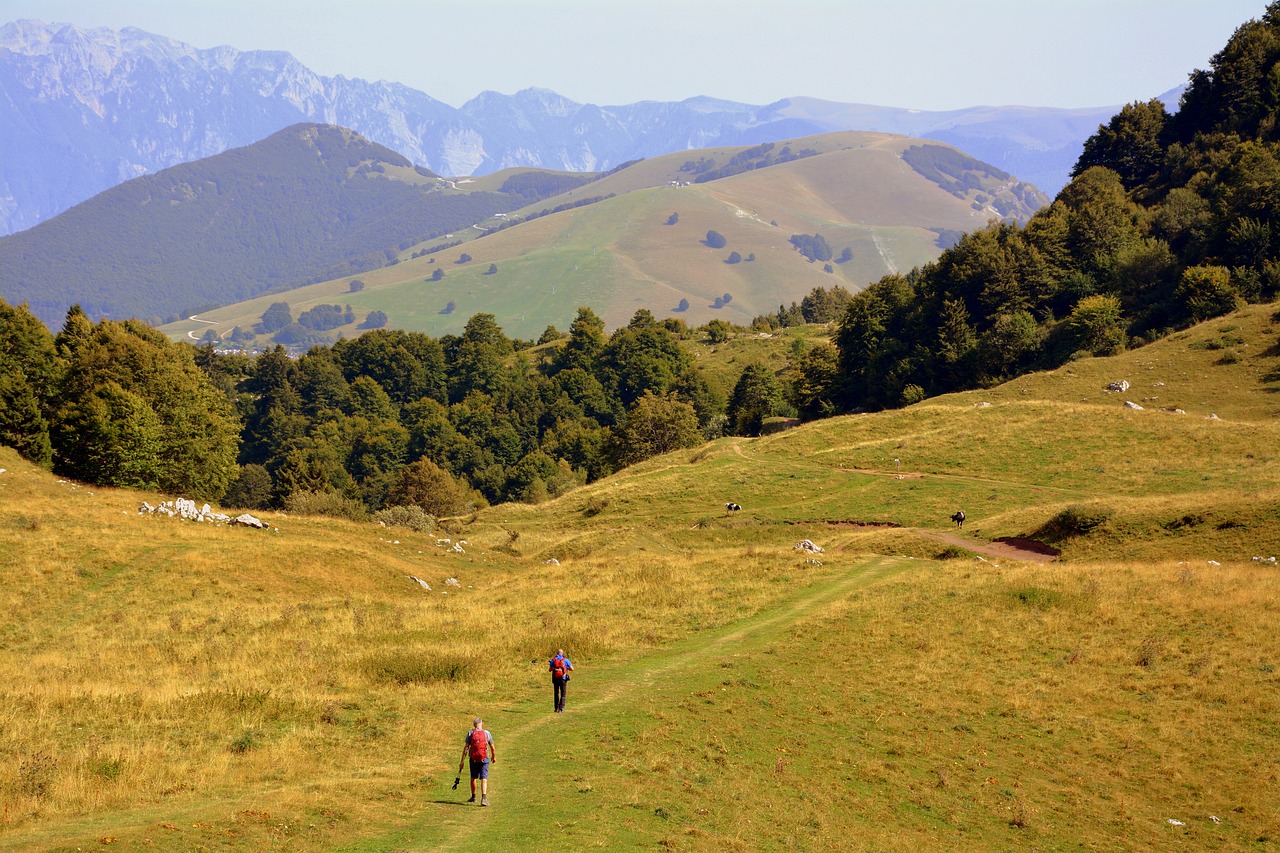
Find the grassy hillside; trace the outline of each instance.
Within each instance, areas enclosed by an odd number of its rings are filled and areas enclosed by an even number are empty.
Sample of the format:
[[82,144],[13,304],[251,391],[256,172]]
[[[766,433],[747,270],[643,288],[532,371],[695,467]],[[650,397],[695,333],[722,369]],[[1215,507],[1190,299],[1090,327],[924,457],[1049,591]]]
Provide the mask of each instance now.
[[15,304],[26,300],[46,324],[58,329],[70,304],[79,303],[90,316],[121,319],[137,316],[155,324],[205,307],[224,304],[386,264],[405,245],[436,237],[526,202],[526,196],[503,192],[472,192],[415,169],[405,158],[348,130],[324,125],[296,125],[252,145],[132,180],[103,193],[28,231],[0,238],[0,295]]
[[[487,232],[476,228],[448,235],[463,245],[421,255],[431,244],[406,248],[398,265],[359,275],[365,289],[349,294],[352,276],[234,305],[163,327],[172,337],[201,337],[210,329],[221,335],[252,326],[272,301],[287,300],[295,313],[320,303],[352,304],[358,319],[373,310],[387,313],[391,326],[435,334],[458,333],[471,315],[491,312],[511,337],[534,338],[548,325],[566,328],[578,306],[589,305],[611,326],[623,325],[639,307],[659,317],[679,316],[696,326],[718,317],[738,324],[800,298],[817,286],[859,288],[889,272],[904,271],[937,258],[944,234],[972,230],[1001,215],[993,205],[998,195],[1025,216],[1035,208],[1014,196],[1028,190],[1009,178],[973,171],[978,187],[953,194],[907,163],[902,155],[922,141],[887,134],[841,133],[779,143],[775,150],[814,151],[808,156],[703,183],[682,167],[694,161],[727,165],[747,148],[682,152],[642,162],[511,214],[515,218],[598,197],[605,200]],[[838,256],[847,247],[853,255],[847,263],[810,263],[788,240],[794,234],[822,234]],[[704,243],[708,230],[724,235],[726,246],[712,249]],[[481,225],[494,230],[510,219],[494,218]],[[332,335],[357,333],[359,320]],[[467,186],[502,186],[494,177]],[[722,307],[712,307],[727,293],[732,299]],[[727,263],[734,251],[744,260]]]
[[[542,506],[500,505],[427,534],[318,518],[269,515],[270,533],[137,515],[143,495],[61,482],[0,450],[0,567],[8,618],[0,632],[0,843],[7,849],[326,850],[667,849],[671,850],[1125,848],[1253,849],[1280,834],[1278,743],[1280,569],[1250,559],[1280,553],[1280,465],[1275,457],[1280,360],[1274,307],[1254,307],[1137,351],[891,412],[836,418],[761,439],[727,439],[654,459]],[[995,537],[1035,535],[1065,509],[1102,510],[1093,530],[1054,539],[1064,559],[1052,565],[966,557],[937,561],[950,512],[963,507],[967,547],[982,549]],[[473,715],[485,715],[499,745],[489,810],[470,811],[450,788],[464,729]],[[549,714],[544,659],[562,645],[576,662],[567,715]],[[792,550],[805,537],[826,548],[819,556]],[[1119,378],[1132,384],[1123,396],[1102,389]]]

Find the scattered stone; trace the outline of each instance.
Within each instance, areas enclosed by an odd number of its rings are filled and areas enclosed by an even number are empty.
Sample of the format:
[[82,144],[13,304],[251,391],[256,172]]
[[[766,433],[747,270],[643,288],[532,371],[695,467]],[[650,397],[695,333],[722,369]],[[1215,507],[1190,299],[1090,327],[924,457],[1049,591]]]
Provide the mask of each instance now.
[[814,558],[806,559],[805,564],[809,566],[819,567],[823,566],[822,561]]
[[1145,410],[1144,407],[1137,403],[1131,401],[1127,401],[1124,403],[1124,407],[1133,410],[1141,411]]
[[1215,560],[1209,560],[1207,561],[1209,565],[1217,567],[1217,566],[1221,566],[1221,563]]
[[7,469],[0,468],[0,474],[3,474],[7,472]]
[[198,508],[193,500],[178,498],[173,500],[161,502],[158,506],[152,507],[148,502],[143,502],[139,509],[139,514],[159,514],[197,522],[215,522],[225,524],[232,522],[231,517],[225,514],[213,511],[207,503]]
[[267,529],[268,525],[250,514],[245,513],[235,518],[230,522],[235,525],[251,527],[259,529]]
[[410,580],[414,581],[422,587],[426,591],[431,591],[431,587],[428,582],[422,579],[415,576],[408,576]]
[[805,539],[798,543],[793,548],[793,550],[799,550],[811,553],[824,553],[826,550],[811,541],[812,540]]
[[1111,392],[1123,392],[1128,390],[1131,384],[1126,380],[1120,380],[1109,383],[1104,390]]
[[975,408],[989,408],[992,404],[986,401],[983,401],[976,404]]
[[1273,556],[1269,557],[1253,556],[1251,561],[1273,565],[1277,565],[1277,557]]
[[1186,415],[1187,413],[1186,411],[1179,408],[1176,408],[1171,411],[1175,414]]
[[1163,382],[1155,382],[1154,384],[1153,382],[1153,387],[1165,387],[1165,383]]
[[1216,824],[1220,824],[1220,819],[1214,815],[1210,815],[1209,818],[1210,821]]
[[1209,414],[1206,419],[1219,420],[1220,420],[1219,416],[1214,413]]
[[455,578],[449,578],[445,580],[445,585],[457,588],[461,588],[460,582]]
[[1167,821],[1170,825],[1177,826],[1185,826],[1184,822],[1170,817]]
[[554,557],[545,561],[545,565],[560,565],[560,561]]

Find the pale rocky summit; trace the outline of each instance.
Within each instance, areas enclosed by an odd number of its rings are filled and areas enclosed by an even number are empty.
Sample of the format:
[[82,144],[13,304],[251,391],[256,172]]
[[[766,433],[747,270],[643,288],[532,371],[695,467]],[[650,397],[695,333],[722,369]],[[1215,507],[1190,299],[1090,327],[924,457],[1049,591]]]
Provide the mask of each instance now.
[[0,234],[28,228],[124,180],[250,144],[301,121],[345,126],[442,175],[482,174],[513,166],[535,166],[568,171],[603,171],[630,160],[699,147],[749,144],[841,130],[875,130],[939,139],[1053,193],[1064,184],[1085,138],[1110,117],[1115,108],[1064,110],[1018,107],[980,107],[942,112],[831,103],[810,98],[791,98],[760,107],[699,96],[679,102],[647,102],[618,106],[580,104],[545,89],[529,88],[510,96],[486,91],[458,109],[402,84],[320,76],[281,50],[244,52],[226,46],[202,49],[137,29],[83,29],[70,24],[24,20],[0,26],[0,124],[6,136],[5,156],[0,163]]

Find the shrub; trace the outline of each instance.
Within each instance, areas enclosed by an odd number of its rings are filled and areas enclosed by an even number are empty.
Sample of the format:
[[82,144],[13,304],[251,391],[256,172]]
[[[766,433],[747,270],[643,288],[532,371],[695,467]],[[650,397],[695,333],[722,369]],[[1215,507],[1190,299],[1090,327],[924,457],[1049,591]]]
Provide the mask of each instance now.
[[920,402],[926,399],[927,395],[925,391],[921,386],[914,384],[908,384],[902,389],[901,396],[902,405],[907,406]]
[[1081,505],[1072,505],[1058,513],[1047,521],[1035,534],[1039,538],[1051,541],[1059,541],[1089,533],[1105,523],[1115,512],[1108,507],[1092,507]]
[[945,560],[965,558],[970,558],[975,555],[971,552],[962,548],[954,546],[948,546],[936,555],[934,559]]
[[1193,322],[1198,322],[1228,313],[1243,306],[1244,301],[1232,283],[1230,272],[1226,267],[1201,265],[1185,269],[1175,291],[1175,298],[1184,306],[1187,317]]
[[300,491],[289,494],[284,503],[286,511],[293,514],[329,516],[361,521],[367,519],[367,511],[361,502],[344,496],[336,492],[322,492]]
[[436,519],[417,505],[397,505],[378,510],[373,515],[374,520],[389,526],[405,527],[420,532],[430,532],[436,528]]

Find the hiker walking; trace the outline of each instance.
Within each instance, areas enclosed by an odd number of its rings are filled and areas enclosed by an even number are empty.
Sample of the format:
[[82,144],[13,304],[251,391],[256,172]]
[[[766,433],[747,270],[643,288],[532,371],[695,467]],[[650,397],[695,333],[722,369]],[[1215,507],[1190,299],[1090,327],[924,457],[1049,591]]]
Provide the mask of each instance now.
[[489,768],[492,763],[496,763],[496,752],[492,735],[484,728],[482,718],[476,717],[473,721],[473,729],[468,732],[465,739],[458,770],[461,774],[464,761],[470,760],[470,773],[471,795],[467,802],[476,802],[476,780],[480,780],[481,797],[480,806],[488,806],[487,792]]
[[570,679],[569,672],[573,670],[572,662],[565,655],[563,649],[559,649],[556,655],[549,662],[549,668],[552,677],[554,709],[555,714],[564,712],[567,687],[567,683]]

